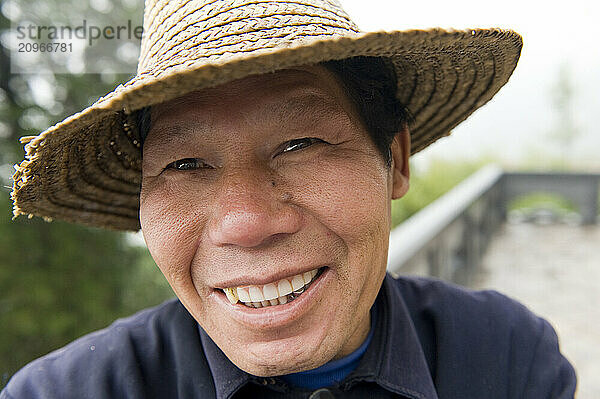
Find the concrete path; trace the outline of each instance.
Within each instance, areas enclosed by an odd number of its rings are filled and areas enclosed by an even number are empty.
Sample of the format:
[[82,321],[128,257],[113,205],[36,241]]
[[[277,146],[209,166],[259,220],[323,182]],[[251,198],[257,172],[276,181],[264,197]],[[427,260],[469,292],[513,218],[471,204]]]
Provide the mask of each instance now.
[[505,224],[493,240],[483,260],[481,271],[475,283],[475,288],[491,288],[502,292],[522,302],[534,312],[548,320],[557,331],[563,353],[575,367],[579,381],[576,399],[600,399],[600,226],[580,227],[561,225]]

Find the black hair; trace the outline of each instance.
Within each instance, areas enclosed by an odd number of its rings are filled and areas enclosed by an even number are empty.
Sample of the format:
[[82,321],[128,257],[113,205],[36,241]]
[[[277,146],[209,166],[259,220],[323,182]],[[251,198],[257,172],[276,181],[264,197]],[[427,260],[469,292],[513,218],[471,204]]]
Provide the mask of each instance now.
[[151,126],[151,107],[147,106],[137,111],[137,123],[139,134],[141,140],[142,146],[149,133]]
[[330,61],[322,63],[326,68],[336,74],[340,79],[350,99],[355,105],[360,118],[374,143],[384,158],[387,165],[391,166],[391,152],[390,147],[393,139],[404,127],[408,127],[412,122],[412,117],[409,111],[397,98],[397,78],[393,64],[388,58],[374,57],[364,57],[360,56],[341,60]]
[[[357,111],[371,138],[389,167],[391,163],[391,153],[390,146],[396,134],[412,123],[412,117],[409,111],[396,97],[397,85],[397,77],[392,63],[388,58],[376,57],[365,57],[361,56],[340,60],[328,61],[320,64],[336,75],[341,81],[351,101],[356,105]],[[151,122],[149,106],[138,111],[138,126],[142,143],[150,129]]]

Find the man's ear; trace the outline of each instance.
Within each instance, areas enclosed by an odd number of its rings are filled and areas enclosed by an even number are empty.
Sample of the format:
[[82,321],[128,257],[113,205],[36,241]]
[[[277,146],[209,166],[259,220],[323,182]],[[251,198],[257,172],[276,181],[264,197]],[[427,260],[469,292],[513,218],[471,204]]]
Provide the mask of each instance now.
[[390,148],[392,157],[392,194],[392,199],[397,199],[403,197],[407,192],[409,188],[409,181],[410,173],[409,169],[410,145],[410,134],[407,126],[405,126],[394,138]]

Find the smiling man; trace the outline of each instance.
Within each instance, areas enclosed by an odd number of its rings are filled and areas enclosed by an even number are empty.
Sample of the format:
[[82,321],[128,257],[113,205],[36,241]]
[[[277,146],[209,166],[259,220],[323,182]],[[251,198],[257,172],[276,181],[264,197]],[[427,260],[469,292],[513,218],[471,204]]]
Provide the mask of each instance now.
[[576,387],[573,369],[560,353],[553,327],[515,302],[495,292],[471,292],[436,280],[386,276],[391,200],[403,197],[409,186],[408,157],[443,136],[494,95],[507,80],[516,65],[522,41],[514,32],[497,30],[360,33],[335,1],[306,0],[298,1],[234,1],[147,2],[144,21],[145,32],[137,76],[89,108],[42,133],[27,144],[27,157],[14,176],[15,211],[117,229],[141,230],[153,258],[178,298],[114,323],[30,364],[14,376],[0,398],[365,398],[571,398]]
[[350,354],[365,340],[370,329],[369,312],[385,275],[388,234],[390,229],[390,199],[402,197],[408,188],[408,133],[402,130],[394,140],[390,167],[370,137],[337,77],[323,66],[301,68],[252,77],[190,94],[153,107],[151,127],[144,145],[140,207],[141,228],[151,253],[182,303],[196,316],[204,330],[236,365],[256,375],[279,374],[314,368],[330,360]]

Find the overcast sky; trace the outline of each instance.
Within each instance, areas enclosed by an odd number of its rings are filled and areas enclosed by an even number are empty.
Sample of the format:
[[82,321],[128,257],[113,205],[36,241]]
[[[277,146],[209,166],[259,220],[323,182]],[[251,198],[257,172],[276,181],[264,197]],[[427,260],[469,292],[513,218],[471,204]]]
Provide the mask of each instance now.
[[453,135],[440,141],[425,151],[422,157],[441,156],[455,158],[475,158],[484,153],[494,154],[508,160],[519,159],[532,150],[546,148],[545,135],[556,123],[556,116],[552,109],[551,90],[556,83],[561,65],[566,65],[571,74],[575,90],[574,117],[581,130],[580,136],[568,152],[573,160],[585,160],[586,165],[593,164],[600,169],[600,127],[598,122],[600,111],[600,2],[589,0],[554,1],[522,0],[486,1],[461,0],[449,1],[341,0],[345,9],[363,30],[398,30],[435,27],[452,28],[476,28],[497,27],[513,29],[524,37],[524,47],[519,64],[512,78],[494,99],[455,130]]

